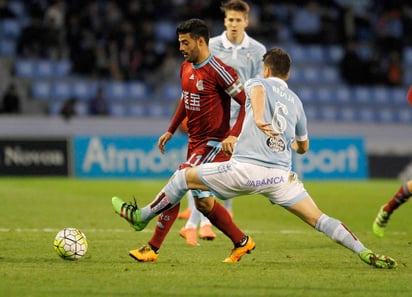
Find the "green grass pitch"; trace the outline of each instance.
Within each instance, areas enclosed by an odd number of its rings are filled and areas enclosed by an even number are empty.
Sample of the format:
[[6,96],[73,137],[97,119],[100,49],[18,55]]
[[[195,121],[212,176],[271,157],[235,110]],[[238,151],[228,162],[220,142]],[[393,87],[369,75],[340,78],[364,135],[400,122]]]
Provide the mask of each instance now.
[[[9,297],[80,296],[279,296],[331,297],[338,296],[381,297],[412,296],[412,222],[411,217],[412,205],[407,203],[397,210],[389,223],[386,236],[382,239],[375,238],[371,231],[372,222],[380,206],[393,196],[402,182],[397,180],[378,180],[354,182],[331,182],[307,181],[305,186],[320,208],[329,215],[343,221],[369,249],[394,257],[399,263],[398,270],[378,270],[365,264],[352,252],[334,243],[279,206],[272,206],[265,198],[257,196],[245,196],[234,199],[234,218],[240,227],[253,237],[257,245],[252,254],[244,256],[239,263],[221,263],[232,248],[231,241],[215,229],[218,236],[214,241],[200,241],[200,247],[187,246],[177,232],[186,222],[177,220],[162,248],[157,263],[138,263],[128,256],[128,250],[139,247],[150,238],[155,224],[154,219],[143,232],[136,232],[112,210],[111,197],[115,195],[127,200],[135,196],[140,205],[149,202],[166,181],[126,180],[84,180],[65,178],[0,178],[0,295]],[[59,258],[53,249],[53,240],[57,231],[65,227],[75,227],[83,230],[88,239],[89,249],[86,257],[77,261],[67,261]],[[182,210],[186,205],[186,200],[182,201]]]

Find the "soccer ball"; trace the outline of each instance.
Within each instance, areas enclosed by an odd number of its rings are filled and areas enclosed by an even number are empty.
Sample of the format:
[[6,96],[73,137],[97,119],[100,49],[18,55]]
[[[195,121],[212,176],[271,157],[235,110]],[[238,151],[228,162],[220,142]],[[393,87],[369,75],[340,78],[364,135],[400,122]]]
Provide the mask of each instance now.
[[55,250],[59,256],[66,260],[76,260],[82,258],[86,254],[88,246],[87,240],[85,234],[81,231],[75,228],[64,228],[58,232],[54,240],[53,246]]

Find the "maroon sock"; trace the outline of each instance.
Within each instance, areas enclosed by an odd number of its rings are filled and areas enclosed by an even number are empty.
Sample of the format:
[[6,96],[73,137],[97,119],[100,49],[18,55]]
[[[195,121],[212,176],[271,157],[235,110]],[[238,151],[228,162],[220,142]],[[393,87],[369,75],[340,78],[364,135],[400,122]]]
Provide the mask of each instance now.
[[225,207],[215,201],[212,210],[205,216],[210,220],[212,224],[230,238],[234,244],[239,243],[243,239],[245,235],[238,227],[233,221],[229,213],[225,208]]
[[158,217],[157,223],[156,224],[155,231],[152,237],[149,241],[148,243],[157,251],[161,246],[177,217],[180,207],[180,203],[161,213]]
[[399,206],[408,201],[411,196],[411,192],[410,194],[407,187],[407,183],[403,184],[398,191],[393,197],[387,204],[384,208],[384,210],[390,214],[399,207]]

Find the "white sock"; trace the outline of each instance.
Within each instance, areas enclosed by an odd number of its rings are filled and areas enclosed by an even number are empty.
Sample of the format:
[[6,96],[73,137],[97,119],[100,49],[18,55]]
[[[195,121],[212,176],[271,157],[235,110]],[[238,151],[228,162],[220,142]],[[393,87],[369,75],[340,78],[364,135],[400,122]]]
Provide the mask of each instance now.
[[318,231],[322,232],[334,241],[351,250],[355,253],[358,254],[366,248],[349,229],[339,221],[324,214],[319,218],[319,219],[315,227]]

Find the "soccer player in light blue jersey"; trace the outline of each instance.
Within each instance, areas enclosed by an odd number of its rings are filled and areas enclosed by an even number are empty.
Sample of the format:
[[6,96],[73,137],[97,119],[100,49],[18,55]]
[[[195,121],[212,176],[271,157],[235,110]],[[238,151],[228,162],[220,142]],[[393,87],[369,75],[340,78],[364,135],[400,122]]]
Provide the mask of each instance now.
[[[288,86],[286,82],[290,75],[291,58],[285,51],[279,48],[273,48],[264,55],[264,78],[251,79],[246,82],[246,114],[241,133],[230,160],[225,162],[207,163],[178,171],[151,203],[140,209],[129,204],[116,197],[111,198],[114,210],[128,221],[137,231],[142,230],[159,211],[178,203],[189,189],[209,190],[219,198],[226,199],[247,194],[260,194],[268,199],[270,203],[280,205],[329,238],[354,252],[363,262],[377,268],[393,269],[397,267],[397,262],[389,256],[377,254],[368,249],[342,222],[323,213],[314,202],[295,173],[291,172],[293,151],[299,154],[305,153],[309,148],[309,142],[306,117],[301,100]],[[254,249],[255,244],[248,246],[247,242],[235,246],[227,259],[223,262],[238,262],[242,256]],[[210,205],[200,203],[197,208],[207,215]]]
[[[263,56],[266,51],[266,47],[261,43],[249,36],[245,31],[248,25],[250,8],[248,4],[242,0],[229,0],[221,5],[221,10],[224,14],[224,26],[226,30],[221,34],[210,39],[209,46],[211,53],[219,58],[226,64],[235,69],[242,83],[245,83],[248,79],[253,78],[262,77],[263,65]],[[197,246],[196,235],[196,229],[200,221],[199,238],[211,240],[216,236],[211,230],[209,220],[202,215],[195,207],[189,196],[189,208],[179,215],[180,218],[189,217],[185,226],[180,230],[179,234],[186,239],[187,244]],[[233,124],[237,118],[240,106],[236,101],[232,100],[231,105],[231,124]],[[223,202],[226,209],[233,215],[232,199],[228,199]]]

